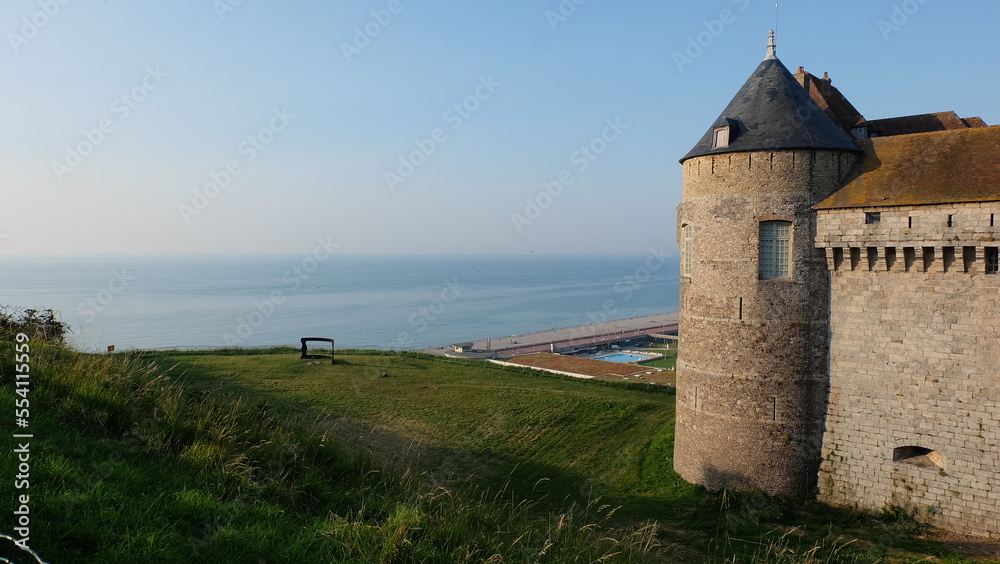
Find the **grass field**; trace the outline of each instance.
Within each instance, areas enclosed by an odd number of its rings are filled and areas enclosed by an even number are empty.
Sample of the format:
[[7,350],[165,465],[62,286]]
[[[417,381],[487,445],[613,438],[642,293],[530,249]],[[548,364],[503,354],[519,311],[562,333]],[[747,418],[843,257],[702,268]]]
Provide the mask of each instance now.
[[[585,381],[483,363],[409,354],[338,352],[337,362],[300,360],[294,350],[149,353],[142,355],[86,355],[39,343],[33,350],[32,431],[32,546],[51,562],[919,562],[973,562],[921,537],[925,529],[897,513],[873,517],[818,505],[792,506],[759,495],[712,492],[684,483],[672,470],[673,396],[667,387]],[[9,374],[13,350],[5,341],[0,348],[0,367]],[[6,379],[0,390],[0,405],[13,405],[14,394]],[[13,457],[3,458],[2,472],[13,476]],[[14,447],[8,434],[2,448]]]
[[[659,433],[673,422],[673,396],[666,393],[641,393],[609,386],[582,386],[571,378],[539,377],[537,373],[518,372],[481,362],[446,360],[429,356],[338,353],[338,363],[300,361],[295,355],[222,356],[197,354],[153,355],[147,357],[187,389],[267,404],[277,411],[309,418],[322,418],[333,438],[367,450],[399,467],[419,467],[438,481],[477,475],[479,483],[495,489],[508,484],[513,496],[529,494],[559,504],[568,496],[585,501],[593,489],[599,493],[635,492],[648,447]],[[678,494],[686,498],[695,488],[681,489]]]
[[664,357],[648,361],[644,361],[639,363],[641,366],[645,366],[663,368],[674,370],[676,366],[677,350],[676,348],[669,349],[659,348],[648,348],[643,351],[658,353],[663,355]]

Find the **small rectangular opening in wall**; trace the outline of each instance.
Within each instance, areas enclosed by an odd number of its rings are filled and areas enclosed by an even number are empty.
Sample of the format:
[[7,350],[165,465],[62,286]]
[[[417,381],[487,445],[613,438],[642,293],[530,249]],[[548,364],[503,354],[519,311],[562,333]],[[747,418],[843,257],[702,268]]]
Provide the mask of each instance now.
[[912,228],[913,226],[913,218],[914,217],[910,216],[908,218],[908,228]]
[[923,268],[924,272],[928,272],[933,264],[935,259],[935,247],[923,247]]
[[889,247],[885,249],[885,254],[886,266],[887,270],[892,271],[896,263],[897,257],[897,249],[894,247]]
[[844,248],[833,248],[834,266],[834,270],[839,271],[842,267],[844,260]]
[[868,270],[871,271],[875,270],[876,265],[878,261],[878,247],[867,247],[867,254]]
[[995,214],[990,214],[990,227],[994,227],[995,225]]
[[976,247],[965,246],[967,247],[963,247],[963,265],[965,273],[969,273],[974,271],[976,259]]
[[860,256],[861,248],[850,248],[851,271],[855,271],[858,269],[860,262]]
[[953,227],[954,225],[954,215],[950,213],[947,217],[947,226],[949,227]]
[[945,272],[949,272],[952,270],[955,260],[956,256],[955,247],[943,247],[942,259],[943,261],[943,269]]
[[881,220],[881,212],[865,212],[865,224],[879,224]]
[[906,272],[910,272],[912,269],[915,262],[915,249],[912,247],[904,247],[904,266]]
[[996,247],[985,247],[985,260],[986,266],[985,270],[986,274],[996,274],[1000,273],[1000,252],[999,254],[1000,248]]
[[903,446],[894,448],[892,462],[911,464],[922,467],[935,468],[943,470],[945,465],[945,457],[940,453],[928,448],[917,446]]
[[776,422],[777,416],[776,418],[777,408],[777,400],[776,396],[771,398],[772,404],[772,420]]
[[739,319],[743,321],[743,299],[741,296],[739,299]]

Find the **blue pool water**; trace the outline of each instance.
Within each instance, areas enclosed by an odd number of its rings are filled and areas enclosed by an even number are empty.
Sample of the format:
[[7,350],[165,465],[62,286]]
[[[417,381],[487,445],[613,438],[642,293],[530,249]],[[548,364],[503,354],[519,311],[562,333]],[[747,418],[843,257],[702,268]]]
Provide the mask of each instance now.
[[598,357],[594,359],[613,362],[624,363],[646,360],[647,357],[623,353],[617,353]]

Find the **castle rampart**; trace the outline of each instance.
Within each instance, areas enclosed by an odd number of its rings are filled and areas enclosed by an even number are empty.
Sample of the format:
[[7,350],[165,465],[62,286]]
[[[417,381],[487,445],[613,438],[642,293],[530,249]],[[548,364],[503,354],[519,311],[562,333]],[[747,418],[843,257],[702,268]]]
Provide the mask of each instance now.
[[920,519],[943,527],[1000,537],[1000,339],[1000,274],[996,274],[996,254],[1000,241],[1000,202],[818,210],[817,246],[824,247],[831,276],[830,361],[831,390],[819,483],[820,500],[876,510],[892,505],[910,508]]

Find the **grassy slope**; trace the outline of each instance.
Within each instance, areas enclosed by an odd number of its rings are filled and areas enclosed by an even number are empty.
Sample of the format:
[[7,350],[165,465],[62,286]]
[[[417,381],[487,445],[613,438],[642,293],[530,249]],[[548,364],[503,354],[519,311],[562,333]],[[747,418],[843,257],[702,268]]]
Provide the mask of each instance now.
[[[672,472],[673,395],[640,387],[608,386],[480,364],[413,355],[351,354],[338,357],[338,364],[308,364],[289,351],[280,354],[156,353],[128,363],[123,357],[96,357],[52,349],[40,352],[32,366],[38,376],[33,447],[33,545],[58,562],[310,561],[407,562],[545,562],[593,561],[615,552],[610,561],[732,561],[806,562],[799,554],[816,545],[824,562],[917,561],[897,549],[941,555],[935,545],[913,539],[907,521],[887,524],[821,507],[791,510],[758,496],[715,495],[683,482]],[[629,530],[583,526],[607,517],[609,510],[585,503],[596,496],[619,510],[610,523]],[[641,522],[659,520],[662,551],[647,552],[648,532]],[[834,540],[843,534],[864,539],[844,548]],[[0,387],[0,406],[13,403],[10,387]],[[0,364],[8,374],[9,345],[2,346]],[[783,537],[791,522],[805,525]],[[13,474],[9,459],[0,471]]]
[[[621,508],[617,514],[627,521],[655,520],[666,525],[660,533],[672,556],[680,561],[695,561],[707,557],[726,560],[734,553],[749,556],[772,551],[792,553],[823,545],[826,555],[842,554],[843,561],[878,562],[893,548],[940,554],[932,544],[910,538],[920,528],[906,522],[885,524],[819,506],[808,514],[753,495],[721,497],[685,483],[672,469],[674,396],[662,387],[608,385],[478,363],[415,355],[341,354],[335,367],[324,361],[312,365],[296,360],[294,355],[257,358],[186,353],[157,356],[157,361],[192,387],[282,404],[284,409],[309,411],[310,416],[333,417],[349,430],[342,438],[358,437],[382,459],[393,459],[405,467],[429,474],[434,481],[476,474],[476,483],[494,490],[502,488],[514,499],[544,500],[554,508],[600,496],[602,502]],[[843,549],[839,536],[854,537],[855,532],[864,538]],[[805,526],[781,540],[791,523]],[[855,529],[860,526],[875,529],[866,534]],[[766,561],[785,562],[778,556]]]
[[[32,393],[31,546],[52,562],[478,562],[492,558],[496,562],[572,561],[579,555],[591,562],[612,553],[621,562],[640,562],[651,532],[613,532],[619,541],[603,539],[611,532],[603,526],[585,528],[608,513],[596,507],[553,513],[468,486],[445,490],[432,488],[411,477],[381,470],[369,457],[349,453],[324,436],[324,424],[312,425],[279,410],[248,401],[222,401],[178,386],[144,363],[121,356],[90,356],[35,344],[31,367],[37,386]],[[11,346],[1,343],[0,367],[5,375],[11,374]],[[0,405],[14,404],[10,386],[0,386]],[[3,457],[0,472],[13,476],[13,458]],[[4,499],[12,499],[11,482],[4,480]],[[13,448],[9,434],[2,439],[4,450]]]
[[[298,361],[295,355],[229,356],[182,354],[150,357],[188,388],[250,398],[254,402],[263,401],[285,412],[329,417],[331,432],[342,439],[360,439],[382,457],[429,471],[437,481],[476,473],[481,484],[498,489],[510,480],[514,495],[543,496],[560,505],[566,497],[586,499],[593,489],[605,494],[635,493],[651,440],[673,421],[673,396],[667,393],[642,393],[619,387],[584,385],[569,378],[545,377],[478,362],[464,362],[412,355],[340,355],[335,367],[324,361],[313,364]],[[687,503],[696,489],[687,485],[670,491]]]

